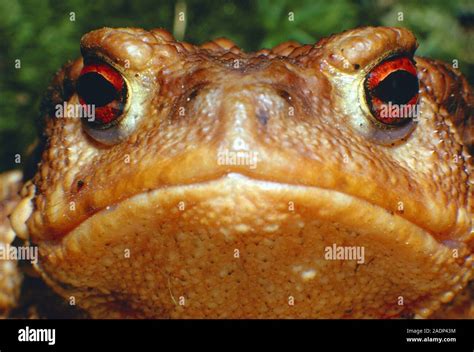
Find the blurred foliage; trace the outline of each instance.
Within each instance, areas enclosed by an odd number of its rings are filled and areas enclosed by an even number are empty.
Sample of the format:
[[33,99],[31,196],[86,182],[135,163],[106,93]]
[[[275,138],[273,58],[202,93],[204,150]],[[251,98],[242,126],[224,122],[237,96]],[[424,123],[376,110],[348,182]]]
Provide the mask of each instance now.
[[[474,83],[474,0],[447,1],[443,0],[421,1],[365,0],[358,1],[342,0],[223,0],[181,0],[186,6],[187,21],[184,40],[198,44],[222,36],[228,37],[247,51],[273,46],[283,41],[294,40],[306,43],[313,43],[322,37],[361,25],[382,25],[403,26],[413,30],[421,44],[417,54],[448,61],[459,60],[459,68]],[[88,2],[81,0],[46,1],[20,0],[0,0],[0,171],[19,166],[14,163],[15,154],[22,154],[35,137],[34,119],[38,116],[39,102],[54,72],[68,60],[78,56],[81,35],[93,29],[103,27],[133,26],[147,28],[162,27],[172,31],[176,9],[175,1],[147,0],[136,1],[116,0],[99,0]],[[21,60],[21,68],[15,68],[15,60]],[[75,21],[71,21],[71,11],[75,16]],[[292,12],[295,20],[289,21]],[[403,12],[403,22],[398,21]]]

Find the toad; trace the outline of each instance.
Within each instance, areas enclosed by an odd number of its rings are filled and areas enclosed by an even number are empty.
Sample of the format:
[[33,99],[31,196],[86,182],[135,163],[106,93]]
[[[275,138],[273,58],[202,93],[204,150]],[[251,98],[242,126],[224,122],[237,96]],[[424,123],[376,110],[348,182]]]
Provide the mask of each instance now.
[[[473,100],[468,82],[452,65],[414,55],[418,43],[411,32],[402,28],[367,27],[350,30],[304,46],[293,41],[248,54],[227,39],[218,39],[200,46],[177,41],[163,29],[103,28],[84,34],[80,44],[82,57],[65,65],[54,77],[42,105],[42,132],[37,148],[41,156],[21,182],[18,173],[5,175],[2,195],[3,243],[10,244],[14,237],[40,250],[35,269],[54,291],[95,318],[359,318],[432,317],[462,294],[473,276],[473,171],[470,159],[473,137],[471,125]],[[11,265],[3,270],[0,291],[6,298],[0,301],[5,310],[14,303],[19,274]]]

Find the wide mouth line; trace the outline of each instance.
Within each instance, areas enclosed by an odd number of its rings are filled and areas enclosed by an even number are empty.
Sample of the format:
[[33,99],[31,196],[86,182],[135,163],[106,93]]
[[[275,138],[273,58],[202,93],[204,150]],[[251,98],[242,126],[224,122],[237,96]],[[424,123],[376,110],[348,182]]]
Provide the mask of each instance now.
[[428,233],[431,237],[436,238],[436,236],[433,236],[433,231],[410,220],[399,214],[395,214],[384,207],[352,194],[345,193],[331,188],[327,188],[311,185],[305,185],[286,183],[263,179],[259,179],[235,172],[229,172],[216,178],[194,183],[184,184],[166,185],[140,192],[122,199],[115,203],[109,204],[100,208],[88,217],[80,222],[63,234],[60,238],[66,237],[77,229],[82,224],[88,221],[95,216],[104,212],[109,211],[120,205],[122,203],[137,197],[152,193],[175,188],[191,188],[203,186],[223,181],[226,179],[232,179],[247,182],[258,183],[262,188],[273,189],[279,188],[281,189],[286,188],[322,190],[332,192],[352,198],[383,210],[391,216],[398,217],[403,219],[424,232]]

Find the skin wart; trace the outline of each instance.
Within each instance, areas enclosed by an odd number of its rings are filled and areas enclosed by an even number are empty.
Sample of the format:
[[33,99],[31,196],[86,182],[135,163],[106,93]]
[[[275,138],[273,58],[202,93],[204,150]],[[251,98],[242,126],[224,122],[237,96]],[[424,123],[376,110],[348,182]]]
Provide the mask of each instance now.
[[[469,149],[472,145],[471,123],[473,99],[468,83],[460,73],[442,62],[413,56],[418,43],[406,28],[364,27],[337,34],[310,45],[288,42],[271,49],[246,54],[227,38],[197,46],[177,41],[164,29],[104,28],[87,33],[81,40],[82,57],[64,66],[56,75],[46,95],[42,111],[43,128],[38,162],[3,219],[25,243],[39,247],[39,259],[34,269],[53,290],[94,317],[185,318],[189,317],[280,318],[284,317],[351,318],[433,317],[444,312],[468,317],[473,311],[465,289],[473,276],[472,177]],[[394,57],[405,57],[408,66],[415,65],[418,91],[419,118],[391,127],[376,120],[367,100],[366,79],[378,66]],[[57,118],[54,109],[59,103],[80,104],[91,83],[80,76],[92,65],[105,65],[123,104],[112,125],[102,128],[77,118]],[[338,246],[363,251],[364,258],[339,258],[325,255]],[[8,291],[10,300],[0,301],[6,312],[18,293]],[[10,193],[1,204],[13,201]],[[2,241],[11,243],[12,235]]]

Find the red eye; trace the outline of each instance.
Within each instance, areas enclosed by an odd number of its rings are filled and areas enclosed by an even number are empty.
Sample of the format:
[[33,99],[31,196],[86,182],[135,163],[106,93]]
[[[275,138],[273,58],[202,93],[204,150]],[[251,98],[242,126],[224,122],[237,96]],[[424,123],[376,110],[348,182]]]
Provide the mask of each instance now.
[[84,66],[77,81],[76,87],[80,103],[84,105],[93,105],[95,109],[95,116],[94,121],[87,122],[95,127],[101,128],[105,128],[110,126],[122,115],[127,97],[126,85],[124,80],[120,73],[110,66],[103,63],[89,63]]
[[366,99],[372,113],[379,122],[389,125],[402,125],[417,117],[418,109],[417,104],[419,87],[416,68],[413,61],[407,57],[396,57],[384,61],[374,68],[367,76],[364,84],[365,88]]

